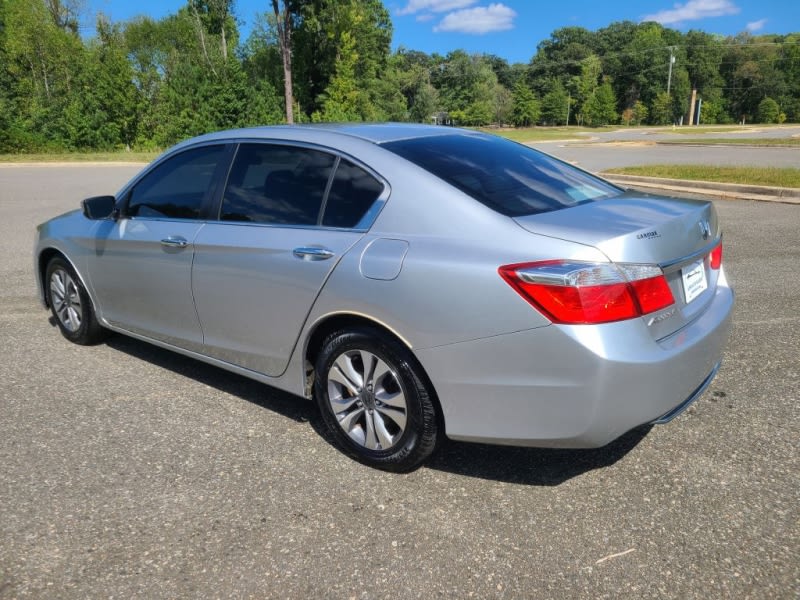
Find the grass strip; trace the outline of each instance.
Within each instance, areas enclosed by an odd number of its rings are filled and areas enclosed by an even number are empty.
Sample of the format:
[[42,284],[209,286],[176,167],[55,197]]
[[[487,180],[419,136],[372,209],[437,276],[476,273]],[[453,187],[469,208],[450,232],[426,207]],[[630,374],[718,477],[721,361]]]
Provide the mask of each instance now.
[[749,129],[738,126],[717,127],[701,126],[682,126],[669,130],[665,129],[662,133],[668,133],[682,135],[691,135],[715,133],[743,133],[749,131]]
[[675,140],[659,140],[659,144],[694,144],[717,145],[742,145],[772,147],[800,147],[800,138],[788,137],[790,138],[691,138]]
[[10,154],[0,154],[0,163],[59,162],[125,162],[148,163],[158,156],[161,152],[72,152],[68,153],[32,153]]
[[614,130],[617,128],[597,128],[596,130],[588,131],[584,128],[572,127],[530,127],[526,128],[475,128],[479,131],[500,136],[518,142],[529,142],[582,139],[586,139],[590,137],[594,131],[605,131]]
[[748,185],[758,185],[795,188],[800,188],[800,168],[746,167],[723,167],[703,165],[675,165],[661,164],[616,168],[605,171],[604,174],[619,174],[701,181],[707,181]]

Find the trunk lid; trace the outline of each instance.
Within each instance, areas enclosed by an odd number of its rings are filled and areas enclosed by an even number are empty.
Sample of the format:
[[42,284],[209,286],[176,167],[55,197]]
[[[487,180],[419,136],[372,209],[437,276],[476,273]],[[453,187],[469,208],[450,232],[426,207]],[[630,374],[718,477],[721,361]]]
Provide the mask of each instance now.
[[720,270],[710,269],[709,254],[720,237],[717,215],[712,202],[659,197],[629,192],[619,197],[587,203],[572,208],[513,219],[523,228],[533,233],[593,246],[605,254],[612,262],[656,264],[661,266],[669,283],[675,302],[673,306],[642,317],[656,340],[675,332],[698,316],[712,300]]

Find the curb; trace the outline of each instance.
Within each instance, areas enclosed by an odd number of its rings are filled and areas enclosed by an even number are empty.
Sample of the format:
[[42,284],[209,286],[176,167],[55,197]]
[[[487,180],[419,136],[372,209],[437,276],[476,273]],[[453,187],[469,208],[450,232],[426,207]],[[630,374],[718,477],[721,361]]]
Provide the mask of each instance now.
[[769,186],[746,185],[704,181],[699,181],[627,175],[599,173],[600,176],[618,185],[683,192],[726,198],[777,202],[793,204],[800,204],[800,189]]

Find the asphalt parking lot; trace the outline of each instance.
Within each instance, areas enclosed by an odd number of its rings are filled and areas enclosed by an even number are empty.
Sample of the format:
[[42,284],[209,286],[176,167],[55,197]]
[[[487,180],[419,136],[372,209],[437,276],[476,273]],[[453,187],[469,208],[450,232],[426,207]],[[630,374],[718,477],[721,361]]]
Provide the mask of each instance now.
[[282,598],[797,598],[800,593],[800,421],[797,408],[800,397],[800,206],[740,201],[717,201],[725,232],[725,265],[737,293],[734,329],[721,371],[709,390],[689,411],[668,425],[634,431],[606,448],[590,451],[550,451],[448,443],[428,465],[409,475],[393,475],[365,468],[340,454],[321,434],[321,421],[310,404],[229,373],[118,335],[91,349],[64,341],[35,298],[31,254],[34,224],[77,206],[80,197],[114,191],[138,168],[84,165],[68,167],[0,167],[0,278],[0,344],[4,355],[0,365],[0,598],[168,598],[191,597]]

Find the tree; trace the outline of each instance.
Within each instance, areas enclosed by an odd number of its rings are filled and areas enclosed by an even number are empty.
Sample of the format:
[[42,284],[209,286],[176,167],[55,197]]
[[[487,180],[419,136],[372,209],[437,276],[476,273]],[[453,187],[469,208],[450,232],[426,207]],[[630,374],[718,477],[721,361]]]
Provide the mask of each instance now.
[[666,125],[672,123],[672,100],[669,94],[665,91],[659,93],[653,101],[649,110],[651,123],[655,125]]
[[646,106],[642,101],[637,100],[634,104],[632,111],[632,121],[634,125],[640,125],[644,123],[647,119],[648,115],[648,111]]
[[758,105],[757,114],[758,123],[779,123],[780,111],[779,106],[775,100],[766,96]]
[[541,106],[533,92],[521,78],[514,86],[512,120],[516,126],[521,127],[533,125],[538,122],[541,112]]
[[552,32],[550,38],[541,42],[537,47],[537,51],[529,64],[528,75],[528,84],[538,96],[543,97],[548,91],[552,81],[557,81],[565,88],[573,78],[580,76],[581,72],[582,61],[593,53],[593,33],[581,27],[563,27]]
[[358,55],[355,49],[355,41],[349,32],[343,32],[342,37],[342,45],[336,63],[336,69],[335,74],[325,92],[322,113],[314,113],[312,119],[319,121],[334,121],[341,122],[362,120],[362,110],[364,106],[364,99],[356,83],[355,76],[355,66],[358,59]]
[[504,93],[489,62],[479,55],[468,55],[465,51],[458,50],[448,54],[438,69],[434,69],[432,79],[439,90],[444,107],[455,121],[462,125],[485,125],[497,120],[498,106],[505,103],[501,100]]
[[578,122],[581,123],[585,115],[585,104],[595,93],[600,83],[602,74],[602,65],[599,57],[595,54],[591,54],[581,62],[581,75],[572,79],[572,89],[576,103],[580,108],[579,113]]
[[101,13],[97,22],[97,38],[90,42],[81,68],[76,70],[75,79],[76,93],[72,94],[65,110],[66,145],[71,148],[88,149],[92,148],[107,149],[123,146],[129,148],[135,143],[138,121],[139,92],[133,82],[133,69],[128,59],[120,27],[113,25]]
[[418,122],[427,122],[438,109],[440,105],[439,91],[428,81],[420,81],[414,91],[413,99],[413,103],[410,109],[410,116],[413,121]]
[[617,119],[616,106],[616,99],[609,80],[607,78],[600,87],[594,90],[584,104],[583,108],[583,112],[586,124],[592,126],[604,125],[608,124],[615,123]]
[[388,11],[380,0],[304,0],[298,3],[298,22],[293,34],[293,64],[295,87],[295,94],[306,113],[310,114],[321,109],[326,97],[324,93],[336,71],[336,64],[342,48],[343,34],[347,32],[354,41],[359,56],[354,68],[354,76],[358,85],[372,100],[376,100],[378,92],[377,82],[387,69],[392,35],[392,26]]
[[567,119],[569,98],[567,93],[559,82],[555,82],[542,99],[541,108],[541,119],[546,124],[554,125],[565,124]]
[[293,110],[294,100],[292,74],[292,40],[293,16],[290,9],[289,0],[283,0],[282,4],[279,0],[272,0],[272,5],[275,18],[275,24],[282,62],[284,79],[284,94],[286,117],[286,122],[290,124],[294,122]]

